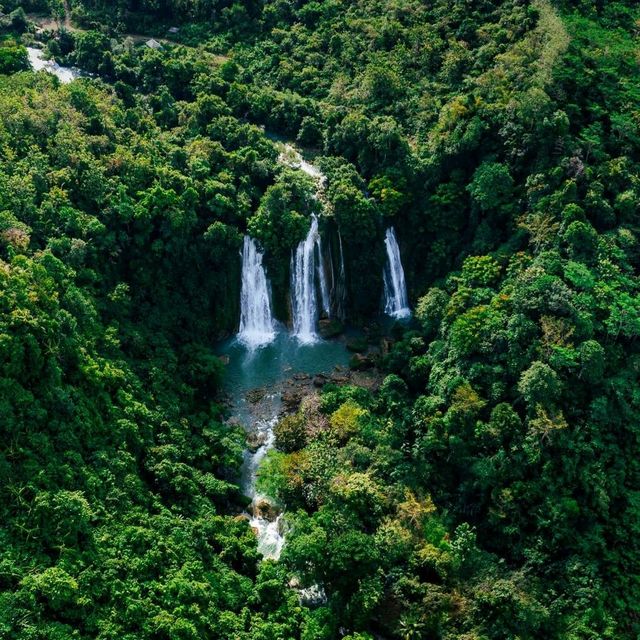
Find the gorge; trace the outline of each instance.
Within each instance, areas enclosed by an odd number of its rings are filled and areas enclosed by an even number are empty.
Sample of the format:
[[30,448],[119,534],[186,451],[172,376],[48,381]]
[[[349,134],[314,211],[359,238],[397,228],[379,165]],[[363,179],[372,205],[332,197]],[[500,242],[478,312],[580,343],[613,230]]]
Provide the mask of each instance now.
[[[307,235],[291,255],[291,333],[277,329],[271,311],[270,288],[263,263],[263,256],[254,240],[246,235],[243,240],[239,330],[236,338],[223,351],[229,358],[227,379],[231,384],[231,420],[240,423],[258,447],[245,451],[242,478],[243,491],[251,500],[248,516],[258,538],[258,550],[265,559],[278,559],[285,541],[284,522],[278,510],[284,506],[275,504],[272,497],[259,491],[257,485],[262,464],[275,444],[274,428],[284,413],[282,402],[282,385],[294,376],[327,373],[347,364],[347,351],[344,342],[320,340],[317,331],[317,324],[320,313],[329,319],[332,306],[331,295],[337,296],[345,280],[345,270],[341,238],[339,234],[339,276],[335,278],[332,258],[329,253],[331,290],[327,281],[318,217],[313,214]],[[385,312],[396,319],[408,316],[406,288],[399,249],[393,228],[386,231],[388,264],[385,268]],[[306,169],[322,182],[321,174],[308,162]],[[250,411],[249,397],[261,396]],[[267,379],[269,391],[258,385]]]

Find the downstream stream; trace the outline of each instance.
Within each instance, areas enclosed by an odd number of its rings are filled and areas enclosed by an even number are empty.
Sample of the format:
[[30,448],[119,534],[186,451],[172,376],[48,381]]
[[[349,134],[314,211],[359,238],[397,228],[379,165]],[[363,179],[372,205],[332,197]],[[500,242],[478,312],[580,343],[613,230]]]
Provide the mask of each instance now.
[[30,65],[34,71],[38,71],[43,70],[56,76],[64,84],[70,83],[73,80],[87,75],[79,69],[70,67],[65,67],[60,65],[54,61],[45,59],[43,50],[33,47],[27,47],[27,52]]
[[235,337],[220,346],[219,352],[228,358],[224,384],[230,403],[232,421],[237,422],[247,431],[249,441],[255,443],[253,448],[245,450],[241,484],[244,494],[252,500],[249,510],[250,523],[258,537],[258,549],[264,558],[278,559],[284,542],[283,518],[269,496],[262,495],[257,488],[260,465],[269,451],[274,445],[274,427],[285,408],[283,404],[283,394],[290,390],[290,383],[306,382],[312,387],[311,377],[317,374],[338,375],[348,366],[349,355],[344,342],[339,340],[319,340],[311,344],[303,344],[284,329],[277,332],[272,342],[259,348],[249,348]]

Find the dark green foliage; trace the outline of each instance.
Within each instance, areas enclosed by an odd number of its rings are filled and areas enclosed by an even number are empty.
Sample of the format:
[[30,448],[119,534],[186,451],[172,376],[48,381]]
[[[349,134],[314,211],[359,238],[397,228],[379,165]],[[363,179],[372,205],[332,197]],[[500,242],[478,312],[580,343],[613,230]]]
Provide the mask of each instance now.
[[[0,635],[9,638],[38,637],[203,637],[224,622],[255,638],[258,628],[296,628],[300,622],[281,611],[296,601],[279,572],[268,579],[281,593],[281,603],[248,603],[259,583],[255,538],[245,522],[234,517],[244,504],[236,485],[244,437],[222,422],[222,408],[214,402],[223,367],[209,348],[217,333],[233,326],[238,313],[234,298],[225,292],[237,289],[237,254],[243,217],[234,204],[214,214],[206,199],[222,192],[256,206],[273,151],[267,142],[262,178],[248,179],[242,145],[226,152],[219,141],[201,136],[195,120],[170,139],[138,105],[127,109],[105,86],[82,81],[60,89],[53,78],[24,74],[2,79],[0,106],[3,153],[0,163],[0,425],[4,446],[0,455],[1,570]],[[247,127],[233,121],[221,134],[225,141]],[[234,226],[224,223],[232,211]]]
[[[0,636],[11,638],[202,638],[330,640],[334,638],[615,639],[639,636],[638,544],[640,313],[638,224],[640,149],[637,30],[640,13],[634,1],[329,1],[317,2],[71,0],[71,17],[79,29],[43,34],[51,53],[102,77],[61,86],[51,78],[23,74],[30,31],[23,9],[66,14],[61,4],[5,1],[0,48],[0,525]],[[284,506],[288,532],[282,563],[258,563],[253,533],[238,513],[245,504],[236,486],[243,438],[224,423],[215,396],[224,369],[210,348],[215,339],[234,330],[238,315],[239,247],[248,230],[263,246],[279,319],[287,319],[290,252],[307,232],[311,214],[319,214],[328,247],[343,242],[349,319],[371,318],[380,308],[384,229],[393,223],[400,241],[417,323],[394,329],[395,341],[381,359],[386,376],[377,390],[328,384],[318,399],[276,427],[276,447],[261,469],[260,487]],[[276,162],[279,150],[264,129],[312,148],[328,181],[320,199],[313,180]],[[303,586],[324,589],[326,602],[304,607],[288,584],[292,576]],[[122,39],[127,30],[162,39],[159,51]],[[180,23],[174,46],[165,40],[167,26]]]
[[0,40],[0,74],[9,74],[21,71],[27,70],[29,67],[26,49],[11,39]]
[[302,449],[305,445],[307,440],[306,427],[304,417],[300,414],[294,414],[292,415],[287,415],[280,419],[274,430],[277,449],[283,452],[288,453]]

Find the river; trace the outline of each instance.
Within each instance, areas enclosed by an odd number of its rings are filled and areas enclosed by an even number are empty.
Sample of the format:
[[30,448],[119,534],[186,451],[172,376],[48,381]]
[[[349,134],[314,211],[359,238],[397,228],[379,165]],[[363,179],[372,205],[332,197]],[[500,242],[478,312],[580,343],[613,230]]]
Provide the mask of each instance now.
[[[251,525],[258,537],[258,549],[265,559],[278,559],[284,543],[284,534],[282,516],[265,515],[259,507],[265,503],[274,504],[270,496],[261,495],[257,488],[260,465],[269,451],[275,445],[274,428],[284,409],[282,397],[288,382],[309,378],[317,374],[340,374],[348,366],[349,354],[344,340],[319,340],[310,344],[303,344],[285,329],[280,329],[272,342],[259,348],[250,348],[235,337],[219,346],[218,352],[228,358],[225,374],[224,386],[229,402],[232,421],[240,423],[247,432],[250,440],[256,441],[259,447],[245,450],[241,482],[241,487],[245,495],[252,500],[248,514]],[[277,505],[278,509],[286,505]]]

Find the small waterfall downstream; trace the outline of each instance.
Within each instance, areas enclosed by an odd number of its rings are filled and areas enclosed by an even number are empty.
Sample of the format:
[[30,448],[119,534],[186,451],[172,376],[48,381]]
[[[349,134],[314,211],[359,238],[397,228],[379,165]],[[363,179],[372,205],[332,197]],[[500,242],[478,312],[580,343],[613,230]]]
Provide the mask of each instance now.
[[400,252],[396,237],[394,228],[390,227],[386,229],[385,239],[385,243],[387,255],[387,262],[384,268],[383,274],[384,280],[384,309],[386,314],[396,318],[404,318],[410,316],[410,312],[404,272],[401,261]]
[[66,84],[85,75],[80,69],[61,66],[54,61],[44,59],[44,50],[33,47],[27,47],[28,60],[33,71],[38,71],[43,70],[53,75],[57,76],[62,84]]
[[241,309],[238,339],[249,347],[254,348],[270,343],[275,338],[268,283],[262,262],[263,256],[257,246],[255,241],[248,236],[244,236],[242,259],[242,276],[240,302]]
[[257,492],[256,485],[260,465],[269,451],[273,448],[275,441],[274,428],[277,423],[279,412],[281,408],[280,393],[266,395],[265,400],[267,410],[265,416],[254,423],[256,435],[263,442],[255,452],[245,451],[242,484],[244,494],[252,500],[249,510],[249,523],[256,533],[258,541],[258,550],[265,559],[278,559],[285,541],[282,531],[282,513],[275,517],[267,517],[263,510],[268,510],[273,508],[268,497]]
[[[291,298],[294,334],[301,343],[313,343],[317,340],[316,325],[318,315],[316,285],[316,275],[321,273],[319,277],[323,306],[325,305],[324,298],[326,290],[326,284],[322,262],[322,258],[317,216],[313,215],[310,228],[305,240],[301,241],[292,257],[291,270]],[[328,306],[328,292],[326,298]],[[318,265],[316,269],[316,259]]]

